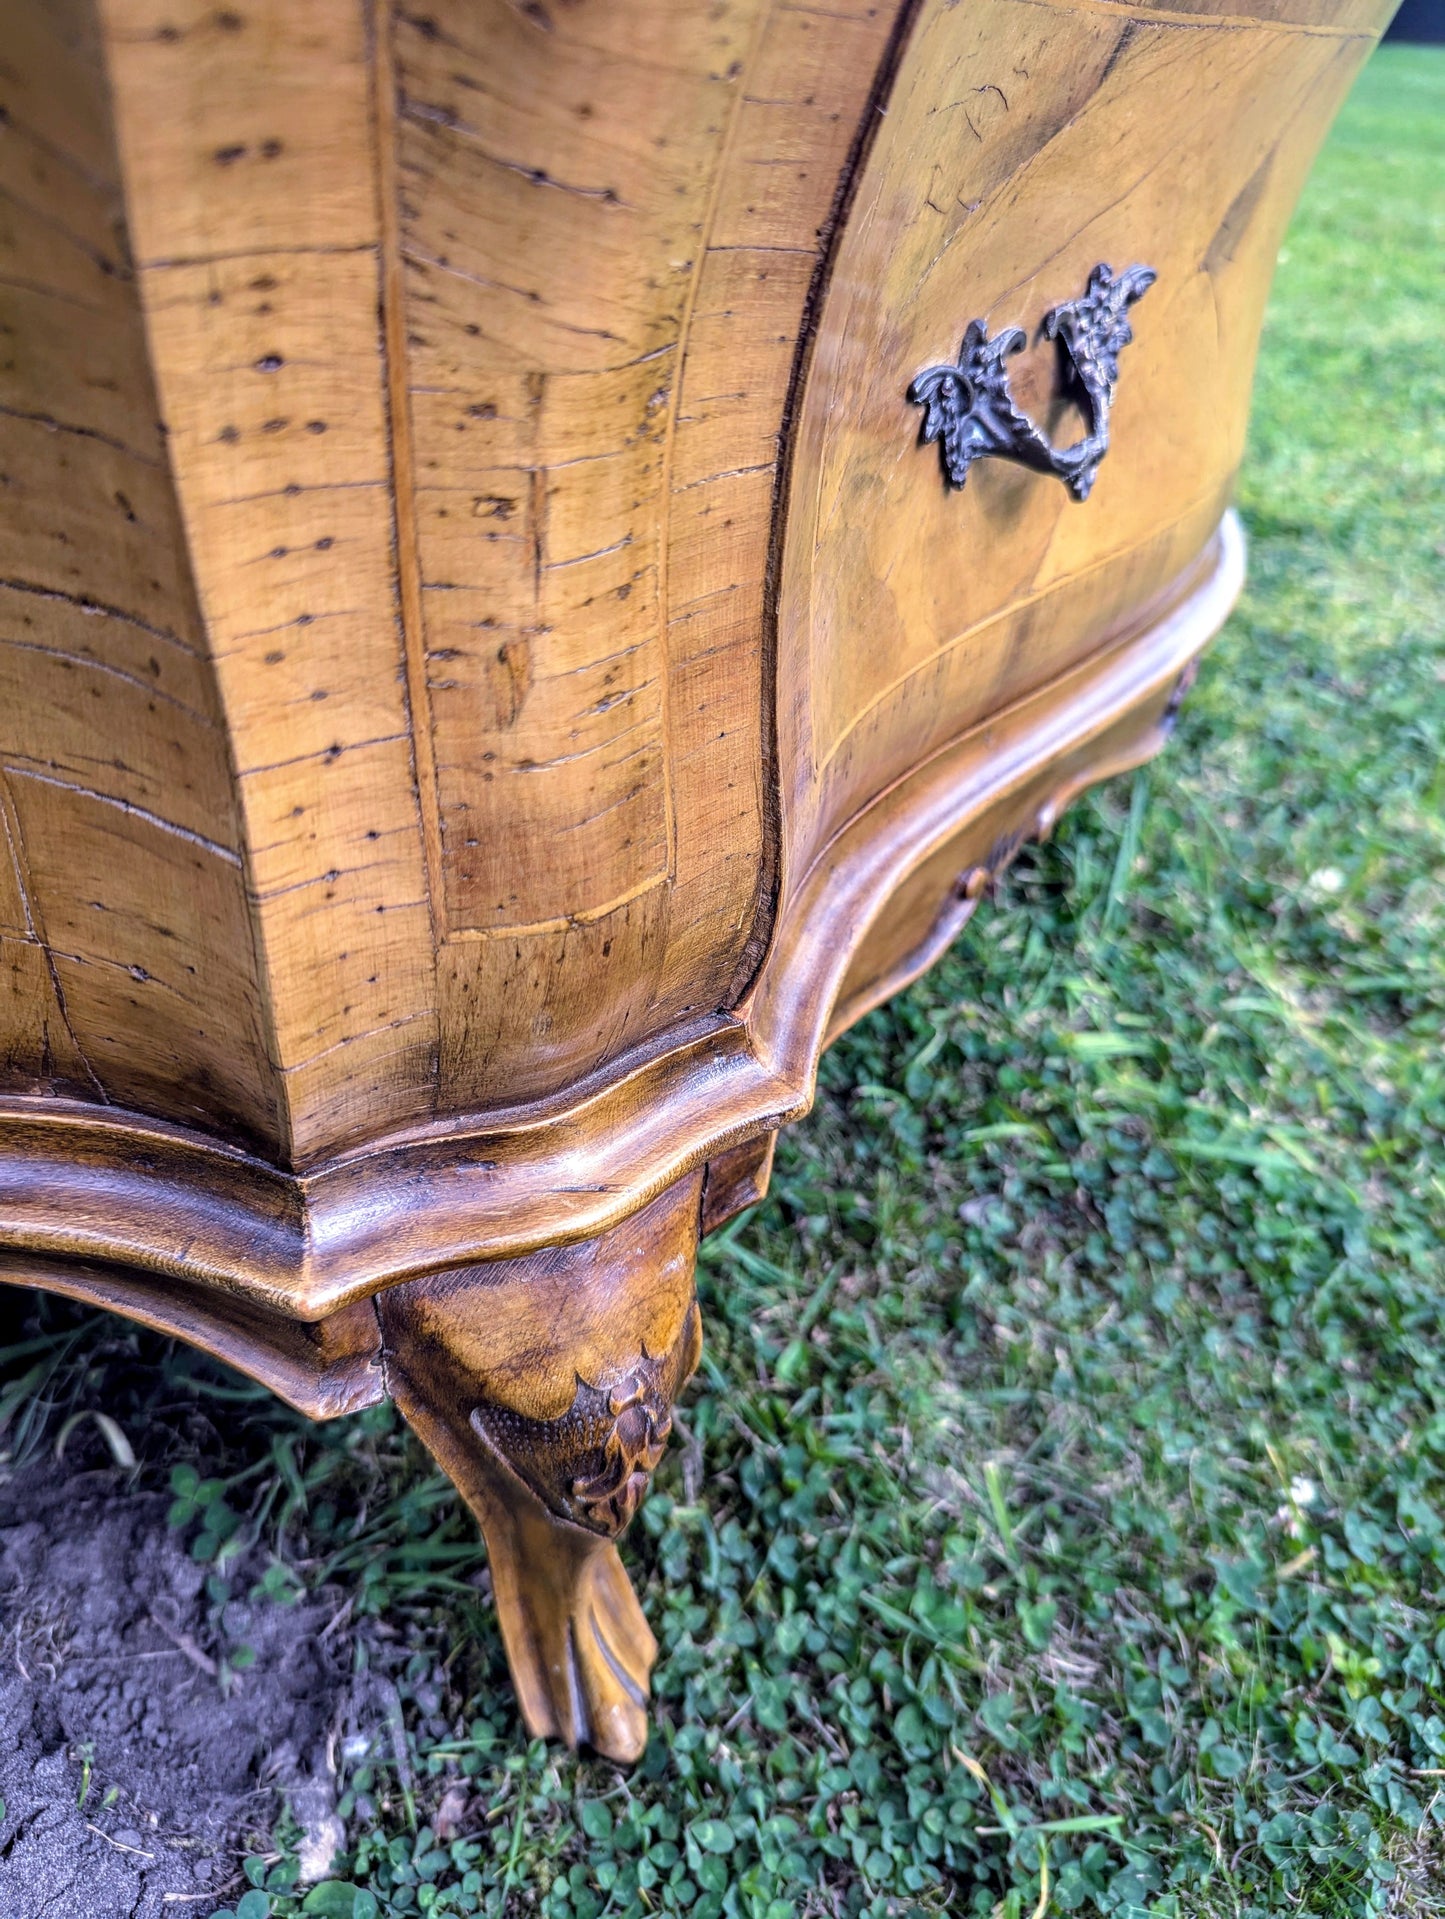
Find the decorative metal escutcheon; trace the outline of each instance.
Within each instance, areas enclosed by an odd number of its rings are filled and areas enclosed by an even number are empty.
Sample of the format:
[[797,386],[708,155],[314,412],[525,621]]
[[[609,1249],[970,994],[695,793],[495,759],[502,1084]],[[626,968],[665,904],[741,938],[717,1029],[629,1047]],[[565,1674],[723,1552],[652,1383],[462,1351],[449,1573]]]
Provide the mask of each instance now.
[[1013,401],[1004,360],[1027,344],[1024,329],[1010,326],[990,339],[985,320],[973,319],[966,328],[957,364],[931,367],[911,382],[906,398],[924,409],[921,443],[938,442],[945,476],[952,487],[963,488],[973,462],[993,455],[1060,478],[1076,501],[1087,499],[1109,445],[1109,423],[1118,377],[1119,354],[1134,339],[1127,311],[1158,278],[1153,268],[1136,264],[1116,276],[1106,263],[1095,265],[1083,296],[1053,308],[1042,321],[1041,336],[1059,343],[1067,395],[1076,400],[1090,424],[1085,438],[1070,447],[1057,448]]

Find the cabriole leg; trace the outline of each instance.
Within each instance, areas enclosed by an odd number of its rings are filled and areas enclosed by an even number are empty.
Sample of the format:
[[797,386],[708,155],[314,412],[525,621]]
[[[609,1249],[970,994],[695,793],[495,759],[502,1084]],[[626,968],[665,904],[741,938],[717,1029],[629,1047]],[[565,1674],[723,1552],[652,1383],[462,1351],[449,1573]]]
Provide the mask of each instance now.
[[671,1431],[673,1402],[701,1357],[701,1330],[693,1284],[701,1176],[692,1174],[617,1228],[592,1241],[415,1280],[378,1297],[389,1389],[398,1407],[468,1502],[485,1536],[502,1634],[528,1731],[590,1746],[620,1763],[635,1761],[646,1747],[649,1677],[657,1649],[614,1543],[635,1512]]

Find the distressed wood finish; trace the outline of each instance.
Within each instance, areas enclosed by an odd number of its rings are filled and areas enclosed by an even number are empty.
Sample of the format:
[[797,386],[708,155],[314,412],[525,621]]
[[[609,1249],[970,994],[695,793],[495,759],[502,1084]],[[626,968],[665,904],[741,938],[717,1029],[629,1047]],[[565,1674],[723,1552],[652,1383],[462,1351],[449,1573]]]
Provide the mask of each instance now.
[[[692,1277],[696,1239],[763,1195],[778,1127],[808,1109],[820,1048],[937,956],[1011,856],[1083,787],[1154,753],[1242,578],[1242,541],[1227,510],[1274,251],[1317,142],[1386,16],[1380,0],[1261,0],[1250,13],[1096,0],[581,0],[441,0],[422,10],[368,0],[0,0],[0,1279],[92,1300],[211,1348],[319,1418],[393,1396],[478,1514],[526,1722],[626,1760],[641,1751],[653,1644],[616,1551],[700,1350]],[[1038,324],[1104,261],[1156,271],[1121,363],[1107,458],[1084,506],[1044,474],[986,459],[950,490],[907,394],[975,320],[1030,336],[1009,368],[1015,400],[1059,442],[1078,432],[1063,361]]]

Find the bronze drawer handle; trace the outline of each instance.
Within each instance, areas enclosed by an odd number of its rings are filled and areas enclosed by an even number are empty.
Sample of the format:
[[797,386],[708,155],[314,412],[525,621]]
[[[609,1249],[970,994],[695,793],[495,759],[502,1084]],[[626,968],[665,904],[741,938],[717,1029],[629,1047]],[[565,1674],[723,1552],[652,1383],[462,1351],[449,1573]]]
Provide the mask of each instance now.
[[1109,445],[1109,418],[1117,383],[1119,353],[1133,338],[1127,310],[1158,278],[1154,269],[1138,264],[1116,276],[1106,263],[1095,265],[1083,296],[1053,308],[1043,319],[1041,334],[1061,345],[1066,388],[1091,422],[1086,437],[1072,446],[1058,449],[1015,403],[1009,389],[1005,358],[1027,344],[1024,329],[1010,326],[990,339],[984,319],[973,319],[966,328],[957,365],[936,365],[916,377],[908,388],[907,400],[925,409],[920,443],[938,441],[946,481],[962,489],[972,463],[987,456],[1003,457],[1060,478],[1077,501],[1086,500]]

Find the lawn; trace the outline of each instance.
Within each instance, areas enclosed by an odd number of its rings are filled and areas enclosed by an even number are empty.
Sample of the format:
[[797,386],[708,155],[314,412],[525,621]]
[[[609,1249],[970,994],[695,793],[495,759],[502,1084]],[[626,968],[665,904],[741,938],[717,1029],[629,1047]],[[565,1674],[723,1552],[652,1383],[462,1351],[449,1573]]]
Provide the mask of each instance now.
[[[1179,1919],[1445,1913],[1445,501],[1445,51],[1390,46],[1375,56],[1335,129],[1286,243],[1268,322],[1240,503],[1251,540],[1251,580],[1161,762],[1074,808],[1052,844],[1022,854],[999,898],[930,977],[848,1035],[826,1060],[816,1112],[783,1140],[771,1198],[704,1249],[707,1356],[627,1554],[661,1647],[654,1742],[633,1774],[522,1738],[490,1609],[477,1603],[470,1528],[387,1409],[320,1429],[248,1395],[212,1442],[180,1414],[203,1362],[168,1360],[154,1418],[142,1373],[66,1308],[45,1309],[70,1342],[50,1379],[13,1399],[8,1445],[24,1453],[97,1391],[143,1452],[143,1480],[179,1472],[176,1522],[210,1560],[218,1618],[239,1539],[277,1547],[271,1583],[337,1581],[361,1615],[390,1609],[417,1648],[401,1689],[406,1735],[349,1762],[345,1890],[296,1894],[287,1822],[255,1839],[239,1913],[626,1915],[1092,1914]],[[455,1837],[435,1837],[436,1806],[460,1782],[475,1798]],[[0,1370],[34,1380],[33,1347]]]

